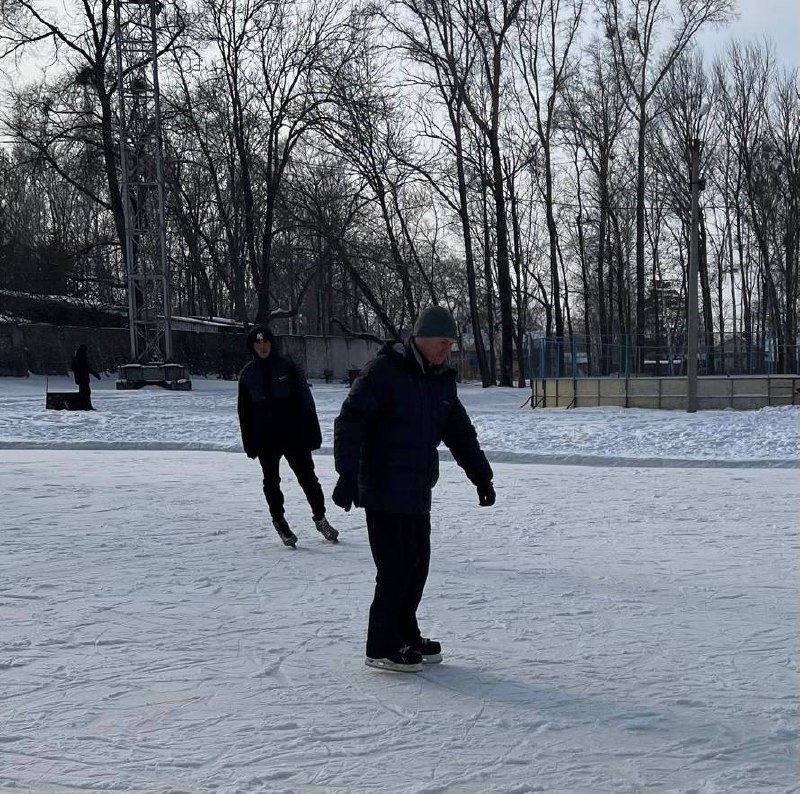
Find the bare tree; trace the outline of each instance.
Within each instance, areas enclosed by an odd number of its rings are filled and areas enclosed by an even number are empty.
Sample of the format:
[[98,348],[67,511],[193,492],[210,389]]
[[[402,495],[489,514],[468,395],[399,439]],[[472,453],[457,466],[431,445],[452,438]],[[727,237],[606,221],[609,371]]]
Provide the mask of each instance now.
[[[464,132],[470,120],[465,107],[464,88],[465,76],[471,73],[477,53],[474,35],[460,24],[460,17],[449,0],[422,3],[417,0],[399,0],[391,4],[395,14],[383,13],[382,17],[397,36],[402,50],[411,61],[422,66],[426,74],[415,74],[415,80],[430,89],[444,107],[450,131],[445,133],[438,125],[428,102],[420,113],[428,139],[434,139],[443,146],[445,157],[452,162],[453,181],[446,167],[435,169],[431,167],[417,169],[458,217],[463,243],[470,319],[481,378],[484,388],[495,383],[495,373],[484,346],[477,285],[474,231],[470,213],[469,179],[467,174],[469,156]],[[455,181],[452,191],[446,184]]]
[[[346,280],[351,282],[379,324],[391,338],[401,339],[400,329],[392,318],[393,280],[386,277],[381,268],[381,262],[374,250],[364,238],[365,226],[362,221],[373,200],[365,180],[354,175],[339,162],[321,162],[306,164],[293,184],[293,206],[297,219],[313,226],[329,246],[346,279],[342,279],[342,290],[347,291]],[[354,322],[358,320],[355,295],[351,295],[353,309],[342,318],[334,315],[331,320],[352,333]]]
[[471,81],[477,79],[479,75],[465,75],[459,86],[464,104],[473,121],[486,138],[491,157],[492,195],[495,213],[496,235],[496,262],[500,310],[501,340],[500,386],[513,386],[513,347],[514,331],[510,269],[508,225],[500,132],[502,105],[501,91],[506,67],[508,38],[525,0],[469,0],[459,7],[461,21],[474,36],[480,55],[477,65],[488,91],[488,107],[477,104],[474,94],[468,90]]
[[[657,186],[664,195],[666,209],[677,222],[681,230],[680,241],[688,253],[691,232],[690,191],[687,175],[691,173],[691,157],[692,141],[703,141],[702,168],[712,158],[715,145],[715,134],[712,118],[707,112],[712,100],[711,87],[706,77],[701,54],[685,53],[675,60],[672,70],[666,75],[655,95],[662,112],[652,120],[647,154],[652,166],[651,187],[647,192],[651,206],[655,198],[653,189]],[[714,318],[707,258],[707,239],[705,217],[701,207],[700,256],[698,266],[706,349],[710,351],[714,344]],[[646,328],[652,328],[657,339],[661,331],[659,324],[646,316]],[[659,241],[655,237],[650,252],[651,261],[659,257]],[[659,290],[655,287],[655,271],[651,290],[654,300],[653,309],[657,311]]]
[[[777,342],[778,352],[784,349],[784,324],[781,320],[781,306],[775,281],[776,269],[776,258],[782,255],[773,244],[770,230],[776,228],[780,213],[780,177],[776,172],[775,153],[770,133],[769,105],[771,88],[775,79],[774,61],[771,52],[763,46],[751,45],[743,48],[735,43],[729,50],[726,61],[717,63],[717,73],[720,101],[724,109],[726,121],[730,126],[742,165],[742,180],[746,210],[744,236],[751,230],[757,246],[759,267],[759,280],[755,290],[764,296],[760,304],[762,312],[760,323],[766,336],[765,320],[768,316],[770,329]],[[747,290],[745,326],[750,327],[752,320],[750,309],[753,303],[752,290]]]
[[206,268],[211,268],[214,278],[224,284],[226,312],[244,323],[248,320],[246,293],[248,269],[244,245],[243,201],[238,178],[238,159],[226,86],[213,70],[202,83],[196,78],[204,68],[200,54],[187,52],[175,60],[173,68],[176,84],[168,97],[171,114],[165,137],[168,156],[167,177],[171,184],[172,210],[180,237],[184,240],[188,251],[190,272],[194,274],[205,294],[205,302],[210,314],[216,303]]
[[347,64],[341,70],[333,88],[336,99],[330,113],[330,123],[325,126],[324,136],[354,171],[358,173],[372,192],[388,244],[390,259],[402,288],[405,324],[412,322],[421,307],[414,283],[421,278],[428,296],[436,303],[436,291],[421,263],[414,240],[409,232],[409,221],[402,197],[415,171],[411,163],[417,158],[407,134],[408,121],[385,81],[380,57],[373,44],[363,39],[351,49]]
[[333,79],[345,56],[348,27],[344,0],[315,0],[307,4],[296,0],[202,0],[204,22],[198,33],[207,43],[205,71],[225,86],[236,165],[235,180],[241,193],[245,252],[258,303],[256,321],[261,322],[296,311],[296,306],[273,309],[272,283],[274,266],[272,249],[283,180],[294,151],[323,114],[330,95]]
[[600,372],[605,375],[609,372],[608,346],[610,342],[613,311],[611,303],[612,281],[610,277],[609,218],[612,207],[612,181],[616,150],[625,131],[624,95],[615,87],[619,84],[615,78],[613,62],[609,62],[598,42],[592,42],[586,51],[579,79],[573,80],[567,97],[570,131],[576,142],[581,148],[593,178],[587,185],[586,209],[594,218],[594,243],[592,255],[595,262],[593,281],[595,285],[595,307],[600,343]]
[[553,142],[556,131],[556,119],[571,67],[571,56],[583,10],[583,0],[542,0],[541,2],[524,4],[516,20],[517,44],[514,61],[519,72],[530,111],[523,107],[523,120],[535,130],[538,145],[535,166],[544,204],[548,235],[551,290],[555,322],[555,335],[559,338],[565,336],[559,270],[558,235],[553,198],[554,189]]
[[[2,5],[0,36],[0,60],[23,57],[34,48],[47,48],[54,67],[52,79],[46,74],[40,79],[38,88],[16,88],[11,91],[16,113],[2,117],[2,124],[13,139],[24,142],[40,163],[45,163],[66,181],[85,194],[100,207],[112,213],[121,247],[124,255],[125,226],[116,162],[118,147],[115,130],[116,117],[113,104],[117,81],[114,54],[113,0],[71,0],[63,15],[32,0],[18,0]],[[99,192],[96,185],[84,183],[80,173],[70,170],[70,160],[61,156],[60,149],[65,145],[81,146],[97,152],[103,161],[106,180],[105,191]],[[161,52],[174,47],[182,34],[185,22],[181,4],[175,3],[163,11],[160,22],[164,37],[159,43]],[[91,92],[94,101],[87,102],[87,91]]]
[[778,223],[773,225],[773,241],[780,280],[779,297],[781,301],[780,314],[783,319],[782,337],[783,341],[779,348],[779,362],[784,372],[796,372],[798,367],[797,350],[798,315],[798,269],[800,265],[800,73],[796,68],[782,73],[774,85],[772,102],[770,106],[770,126],[769,133],[775,157],[775,186],[781,201]]
[[524,0],[463,0],[445,5],[445,0],[408,0],[399,4],[413,14],[425,33],[421,35],[408,28],[397,27],[414,46],[412,51],[437,61],[448,82],[457,93],[460,107],[485,139],[490,156],[490,188],[494,208],[496,265],[501,321],[501,385],[513,386],[514,331],[507,214],[502,150],[500,134],[503,103],[501,93],[507,71],[509,34]]
[[645,245],[646,137],[649,124],[655,112],[650,106],[653,95],[672,68],[676,60],[687,48],[700,29],[707,24],[722,24],[730,19],[735,5],[734,0],[603,0],[603,15],[606,32],[617,67],[617,73],[629,89],[631,100],[627,105],[637,124],[636,236],[636,345],[638,361],[641,365],[645,330]]
[[301,3],[296,0],[270,0],[267,9],[268,14],[259,27],[257,53],[260,75],[256,90],[264,125],[261,140],[264,169],[263,223],[261,234],[261,263],[253,272],[259,303],[257,320],[266,320],[270,314],[272,268],[272,244],[276,214],[283,178],[295,148],[325,112],[340,70],[347,60],[350,47],[348,33],[350,29],[343,0],[313,0]]

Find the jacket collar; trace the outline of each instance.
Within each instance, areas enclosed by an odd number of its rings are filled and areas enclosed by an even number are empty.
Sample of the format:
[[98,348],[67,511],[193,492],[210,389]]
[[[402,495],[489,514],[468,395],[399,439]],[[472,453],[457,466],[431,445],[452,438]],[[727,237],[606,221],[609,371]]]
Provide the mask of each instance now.
[[413,337],[411,337],[408,342],[408,346],[420,368],[425,375],[431,368],[426,362],[414,341]]
[[386,342],[379,352],[379,355],[387,355],[392,357],[410,371],[425,375],[436,376],[451,373],[456,375],[456,369],[446,363],[432,366],[427,363],[413,342],[413,336],[405,342],[393,341]]

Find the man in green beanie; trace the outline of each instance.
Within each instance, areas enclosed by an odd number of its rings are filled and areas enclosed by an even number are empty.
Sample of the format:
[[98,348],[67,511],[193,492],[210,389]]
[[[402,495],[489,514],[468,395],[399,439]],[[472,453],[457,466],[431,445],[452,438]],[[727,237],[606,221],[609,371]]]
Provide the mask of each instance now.
[[476,432],[457,394],[456,371],[445,363],[459,332],[451,313],[438,305],[423,310],[414,327],[412,337],[405,343],[387,342],[374,360],[368,363],[354,382],[334,424],[334,456],[339,479],[333,493],[333,501],[347,511],[354,505],[365,508],[370,546],[377,571],[375,593],[370,610],[365,663],[379,669],[414,672],[422,669],[422,664],[442,661],[441,643],[422,637],[416,616],[428,573],[430,557],[430,517],[432,490],[439,476],[437,447],[443,441],[477,489],[480,506],[492,506],[495,500],[492,470],[478,442]]

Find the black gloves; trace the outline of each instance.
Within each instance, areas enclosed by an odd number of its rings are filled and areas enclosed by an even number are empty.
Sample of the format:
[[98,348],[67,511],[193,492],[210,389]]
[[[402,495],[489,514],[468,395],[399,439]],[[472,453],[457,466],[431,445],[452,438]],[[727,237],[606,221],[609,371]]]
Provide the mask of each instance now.
[[479,506],[494,506],[496,499],[496,494],[491,480],[487,480],[476,484],[476,487],[479,499]]
[[332,498],[333,502],[347,512],[355,504],[357,507],[358,491],[358,481],[356,476],[352,475],[340,475],[337,483],[333,491]]

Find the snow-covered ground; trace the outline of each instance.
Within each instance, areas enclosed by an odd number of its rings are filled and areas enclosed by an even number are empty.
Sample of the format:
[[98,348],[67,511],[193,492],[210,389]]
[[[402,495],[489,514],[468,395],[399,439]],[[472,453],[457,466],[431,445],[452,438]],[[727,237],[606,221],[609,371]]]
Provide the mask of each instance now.
[[[374,574],[361,511],[329,510],[343,542],[333,547],[316,535],[296,481],[285,471],[288,517],[301,540],[295,552],[282,546],[268,525],[256,464],[240,453],[235,416],[235,384],[200,380],[192,393],[115,392],[110,378],[94,388],[95,413],[44,411],[44,379],[0,379],[0,789],[29,791],[228,792],[569,792],[699,791],[787,792],[800,790],[800,621],[800,407],[744,413],[521,409],[525,391],[462,387],[461,393],[493,462],[499,502],[493,509],[478,508],[474,490],[454,464],[445,461],[434,498],[432,571],[419,616],[424,630],[444,643],[445,663],[412,675],[383,674],[363,666],[364,633]],[[314,384],[327,447],[345,386]],[[327,495],[335,482],[332,457],[324,451],[315,460]],[[51,389],[70,388],[66,379],[50,380]]]
[[[691,415],[683,412],[616,408],[531,410],[526,401],[531,392],[518,389],[485,389],[473,384],[460,386],[459,393],[477,428],[483,446],[495,461],[657,465],[753,465],[782,466],[800,463],[800,406],[749,411],[705,411]],[[150,388],[132,392],[116,392],[114,377],[92,382],[95,413],[43,411],[46,383],[43,377],[0,379],[0,447],[124,448],[241,451],[235,408],[237,383],[229,381],[194,379],[192,392],[172,392]],[[313,389],[323,433],[323,453],[331,453],[333,421],[347,392],[345,385],[314,383]],[[68,378],[49,378],[50,391],[68,391],[76,388]]]

